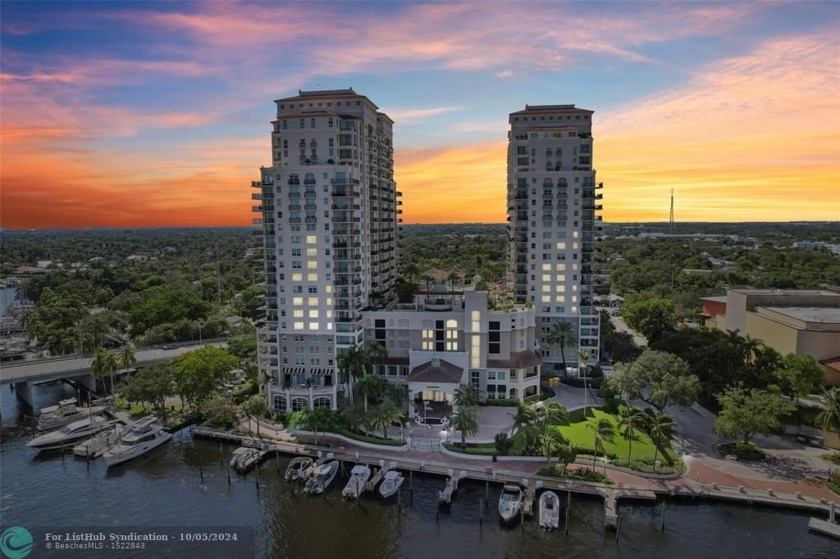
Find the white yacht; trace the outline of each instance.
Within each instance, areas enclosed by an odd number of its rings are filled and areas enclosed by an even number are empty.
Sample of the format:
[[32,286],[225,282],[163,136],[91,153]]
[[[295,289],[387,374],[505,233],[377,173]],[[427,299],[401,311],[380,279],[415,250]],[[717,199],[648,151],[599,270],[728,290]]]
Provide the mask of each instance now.
[[382,497],[387,499],[389,497],[397,493],[404,481],[404,477],[398,470],[390,470],[385,473],[384,479],[379,487],[379,492]]
[[313,471],[312,476],[307,482],[304,488],[304,492],[311,495],[317,495],[323,493],[329,486],[335,478],[339,468],[339,460],[331,460],[319,466]]
[[303,480],[307,471],[313,463],[313,459],[308,457],[295,457],[290,462],[285,473],[285,480],[289,482],[294,481]]
[[96,416],[86,418],[76,421],[64,426],[60,429],[39,436],[27,443],[27,446],[41,450],[61,449],[67,447],[71,448],[79,441],[90,437],[109,427],[112,423],[102,417]]
[[352,468],[350,479],[342,492],[343,497],[351,499],[358,499],[364,491],[366,483],[367,483],[371,476],[371,470],[369,466],[364,464],[358,464]]
[[107,465],[112,466],[136,458],[145,454],[168,441],[173,436],[162,428],[156,417],[152,415],[143,418],[132,424],[128,433],[123,436],[121,442],[107,451],[103,455]]
[[557,494],[550,490],[542,493],[539,499],[539,525],[546,530],[550,530],[557,529],[559,525],[560,511],[560,500]]
[[510,484],[506,484],[500,496],[498,508],[501,519],[505,522],[510,522],[517,518],[523,505],[524,499],[524,494],[522,490],[518,485]]
[[103,406],[95,406],[88,408],[78,408],[76,405],[77,401],[74,397],[69,399],[61,400],[57,405],[41,408],[37,428],[40,431],[47,431],[61,427],[82,419],[92,414],[95,415],[101,413],[106,408]]
[[105,429],[91,438],[79,444],[73,448],[74,454],[81,457],[92,458],[97,458],[109,449],[117,444],[123,435],[128,432],[129,427],[120,423],[112,422],[111,426]]

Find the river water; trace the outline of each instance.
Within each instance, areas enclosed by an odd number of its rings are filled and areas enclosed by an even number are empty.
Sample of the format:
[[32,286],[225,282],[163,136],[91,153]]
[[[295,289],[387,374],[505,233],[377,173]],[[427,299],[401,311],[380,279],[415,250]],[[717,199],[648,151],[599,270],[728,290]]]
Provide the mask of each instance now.
[[[13,393],[5,385],[0,392],[3,437],[0,446],[0,522],[3,528],[20,525],[31,530],[36,543],[31,557],[167,557],[211,559],[218,557],[388,559],[397,558],[433,559],[578,557],[595,558],[791,558],[796,557],[835,558],[840,556],[840,543],[807,531],[808,515],[785,511],[688,501],[667,501],[665,533],[659,530],[659,506],[620,506],[623,522],[619,540],[604,530],[602,501],[573,497],[569,534],[541,532],[534,520],[525,521],[525,528],[499,526],[495,509],[500,488],[491,486],[489,504],[483,526],[479,522],[479,504],[486,491],[483,483],[462,484],[450,509],[435,517],[436,491],[444,486],[441,477],[414,475],[412,499],[405,481],[400,502],[382,503],[378,495],[367,494],[358,505],[341,501],[340,492],[346,478],[336,480],[324,498],[310,498],[281,479],[289,457],[272,458],[246,477],[228,476],[227,462],[234,447],[192,438],[188,430],[174,435],[173,440],[144,458],[106,470],[102,462],[87,463],[70,455],[39,455],[25,446],[24,417]],[[236,532],[239,541],[227,544],[154,543],[145,549],[94,552],[44,551],[45,532],[111,532],[163,530],[194,532]],[[70,387],[44,384],[33,389],[40,408],[72,395]]]

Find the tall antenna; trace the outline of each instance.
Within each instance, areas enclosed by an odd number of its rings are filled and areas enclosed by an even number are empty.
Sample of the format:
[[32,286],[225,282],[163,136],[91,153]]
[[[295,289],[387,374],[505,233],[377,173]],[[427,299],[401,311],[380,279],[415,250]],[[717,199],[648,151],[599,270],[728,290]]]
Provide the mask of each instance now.
[[674,190],[672,187],[671,192],[670,207],[669,228],[671,233],[675,232],[674,209]]

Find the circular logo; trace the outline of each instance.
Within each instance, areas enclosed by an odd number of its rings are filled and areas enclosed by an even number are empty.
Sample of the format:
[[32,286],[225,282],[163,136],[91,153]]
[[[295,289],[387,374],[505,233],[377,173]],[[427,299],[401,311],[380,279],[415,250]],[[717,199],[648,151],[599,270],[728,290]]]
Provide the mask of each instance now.
[[31,553],[33,546],[33,539],[31,533],[25,528],[17,526],[13,526],[6,529],[0,536],[0,550],[7,559],[22,559],[26,557]]

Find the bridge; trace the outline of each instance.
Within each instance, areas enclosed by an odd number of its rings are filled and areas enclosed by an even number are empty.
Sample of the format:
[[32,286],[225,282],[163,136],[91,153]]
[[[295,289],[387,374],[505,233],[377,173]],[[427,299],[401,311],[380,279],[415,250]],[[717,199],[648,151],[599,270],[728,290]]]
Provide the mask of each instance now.
[[[18,396],[28,404],[33,407],[32,390],[32,384],[39,382],[45,382],[69,378],[75,378],[90,390],[95,392],[95,380],[91,373],[93,354],[88,355],[27,361],[10,364],[5,363],[0,366],[0,384],[11,384]],[[207,344],[207,342],[186,343],[176,347],[139,349],[135,351],[136,366],[141,367],[149,365],[155,362],[176,357]]]

